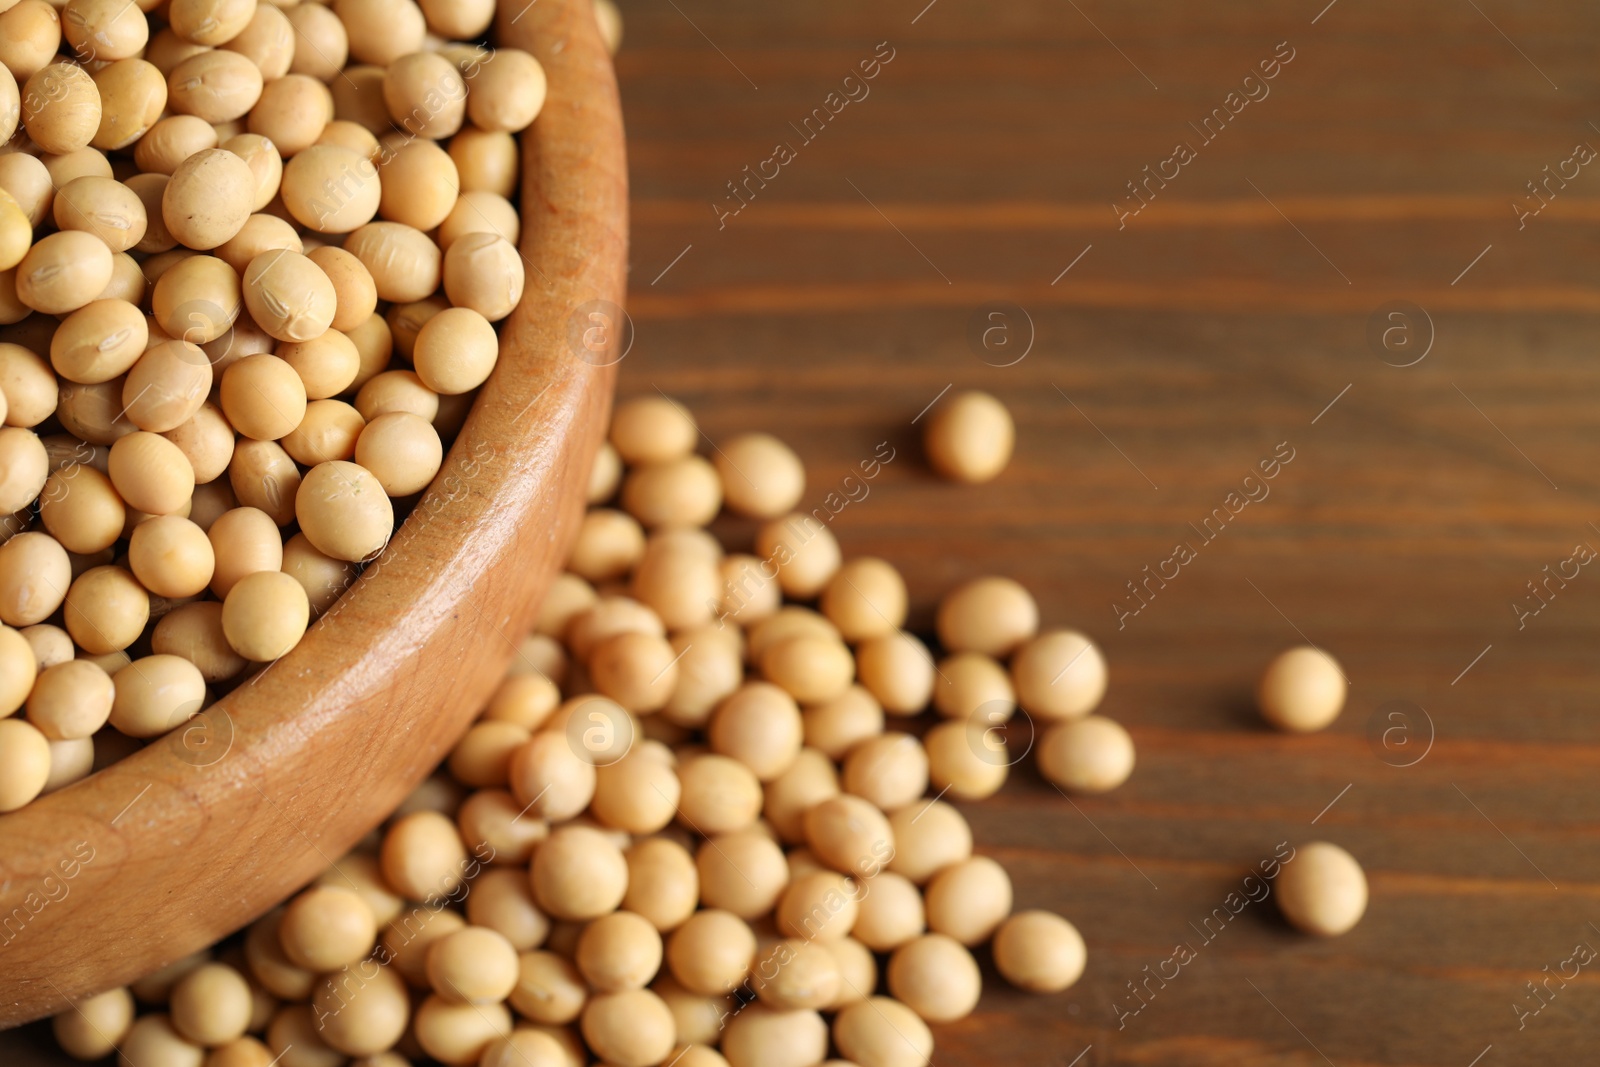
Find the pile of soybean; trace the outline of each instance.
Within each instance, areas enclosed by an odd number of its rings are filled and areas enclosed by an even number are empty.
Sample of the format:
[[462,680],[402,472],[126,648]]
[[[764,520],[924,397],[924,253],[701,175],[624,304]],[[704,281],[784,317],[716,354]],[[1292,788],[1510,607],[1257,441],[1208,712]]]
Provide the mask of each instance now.
[[[476,43],[494,16],[493,0],[138,0],[0,0],[0,324],[0,717],[0,808],[8,812],[82,777],[182,723],[252,671],[288,652],[392,535],[397,520],[430,482],[498,355],[497,326],[516,306],[524,286],[516,196],[520,133],[544,105],[545,75],[533,55]],[[610,5],[598,11],[612,42],[621,28]]]
[[[1069,988],[1085,968],[1085,942],[1068,920],[1043,910],[1015,910],[1008,872],[981,853],[957,804],[991,796],[1024,753],[1007,750],[1008,723],[1035,722],[1040,770],[1065,791],[1099,792],[1121,784],[1133,767],[1133,747],[1122,727],[1092,713],[1106,686],[1101,651],[1078,632],[1042,629],[1034,598],[1009,578],[981,577],[948,593],[937,611],[937,653],[905,629],[908,590],[897,570],[879,558],[844,559],[831,529],[799,506],[806,475],[793,450],[764,432],[737,436],[698,456],[699,427],[679,404],[654,396],[621,405],[592,474],[589,510],[572,552],[502,683],[439,773],[418,789],[383,827],[243,935],[131,985],[81,1001],[54,1021],[61,1047],[83,1060],[120,1052],[123,1067],[397,1067],[430,1060],[456,1067],[816,1067],[925,1067],[933,1053],[933,1025],[964,1018],[978,1003],[983,945],[1011,984],[1041,994]],[[723,510],[756,521],[753,552],[729,550],[704,528]]]

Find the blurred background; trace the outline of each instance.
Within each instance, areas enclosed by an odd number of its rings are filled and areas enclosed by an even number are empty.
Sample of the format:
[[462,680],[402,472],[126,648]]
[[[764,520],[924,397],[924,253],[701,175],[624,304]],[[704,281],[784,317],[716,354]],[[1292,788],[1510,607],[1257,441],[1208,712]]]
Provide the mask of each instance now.
[[[1600,1001],[1592,975],[1545,983],[1581,943],[1600,947],[1596,687],[1600,575],[1530,590],[1584,545],[1600,548],[1595,258],[1600,196],[1593,54],[1600,14],[1583,4],[1301,2],[1240,5],[949,0],[775,6],[696,0],[622,2],[627,34],[618,60],[633,178],[632,349],[622,365],[620,396],[662,391],[687,402],[711,437],[770,428],[807,460],[811,507],[886,439],[899,457],[832,524],[848,555],[882,555],[907,573],[915,628],[928,632],[938,596],[968,576],[1007,573],[1036,591],[1046,624],[1081,627],[1106,649],[1112,684],[1102,710],[1132,729],[1140,765],[1117,792],[1068,803],[1024,760],[994,801],[964,806],[980,846],[1013,872],[1019,905],[1057,909],[1084,931],[1090,965],[1067,994],[1034,999],[989,981],[978,1014],[936,1030],[936,1064],[1481,1064],[1544,1062],[1595,1047]],[[1193,930],[1279,842],[1336,841],[1365,865],[1373,899],[1354,932],[1322,943],[1291,932],[1270,903],[1247,908],[1208,944]],[[939,482],[922,461],[914,419],[949,386],[994,392],[1018,420],[1016,458],[998,481],[972,489]],[[1274,653],[1309,640],[1340,658],[1352,688],[1339,722],[1309,738],[1269,733],[1253,711],[1252,687]],[[1284,441],[1295,457],[1212,541],[1193,531]],[[1199,952],[1173,981],[1130,992],[1185,939]],[[1142,586],[1181,541],[1200,546],[1175,580]]]

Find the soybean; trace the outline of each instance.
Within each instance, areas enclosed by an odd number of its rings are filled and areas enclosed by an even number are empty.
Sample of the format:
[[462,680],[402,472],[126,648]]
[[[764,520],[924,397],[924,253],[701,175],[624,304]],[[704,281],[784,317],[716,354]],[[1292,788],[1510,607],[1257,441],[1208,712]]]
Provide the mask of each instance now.
[[1272,725],[1287,732],[1313,732],[1324,728],[1334,721],[1342,708],[1348,689],[1348,683],[1338,663],[1329,655],[1316,647],[1298,647],[1283,652],[1269,664],[1257,687],[1257,701],[1263,717]]

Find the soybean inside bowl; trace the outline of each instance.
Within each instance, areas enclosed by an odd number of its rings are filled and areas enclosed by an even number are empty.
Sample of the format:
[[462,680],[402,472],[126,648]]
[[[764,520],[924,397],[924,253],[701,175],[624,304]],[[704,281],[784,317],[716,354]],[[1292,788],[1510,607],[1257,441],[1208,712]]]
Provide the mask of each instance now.
[[468,721],[514,650],[502,635],[525,629],[535,599],[564,554],[609,402],[612,352],[584,347],[591,315],[619,316],[626,240],[626,192],[620,120],[610,63],[588,2],[576,1],[499,12],[498,42],[535,56],[549,78],[542,116],[521,136],[521,258],[531,268],[521,301],[501,325],[497,366],[480,391],[436,477],[379,555],[297,644],[174,732],[73,784],[0,817],[0,913],[7,958],[0,1022],[13,1023],[46,1014],[82,994],[132,978],[234,930],[310,878],[388,812],[437,761]]

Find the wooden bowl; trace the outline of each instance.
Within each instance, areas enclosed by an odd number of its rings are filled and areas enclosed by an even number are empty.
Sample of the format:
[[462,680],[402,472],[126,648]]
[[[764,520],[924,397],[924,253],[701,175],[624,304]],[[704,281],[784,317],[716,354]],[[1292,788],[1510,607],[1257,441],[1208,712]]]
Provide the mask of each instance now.
[[610,327],[624,295],[627,222],[626,170],[620,111],[613,73],[588,0],[504,0],[497,40],[535,53],[549,75],[549,94],[541,116],[523,137],[522,252],[529,265],[525,297],[504,329],[499,367],[481,393],[439,476],[384,553],[294,650],[190,723],[117,764],[0,819],[0,1027],[63,1010],[70,1001],[134,979],[239,929],[327,868],[387,815],[442,759],[500,679],[580,520],[592,459],[608,418],[618,333]]

